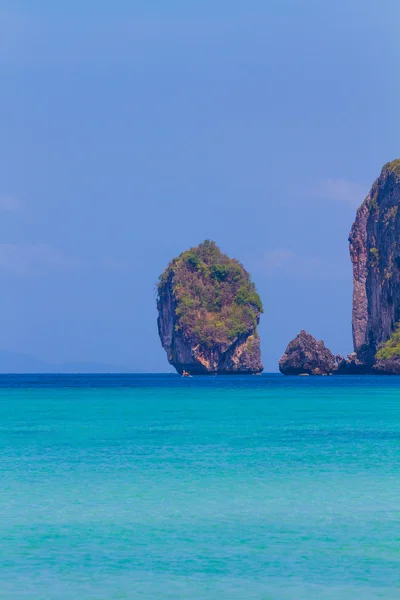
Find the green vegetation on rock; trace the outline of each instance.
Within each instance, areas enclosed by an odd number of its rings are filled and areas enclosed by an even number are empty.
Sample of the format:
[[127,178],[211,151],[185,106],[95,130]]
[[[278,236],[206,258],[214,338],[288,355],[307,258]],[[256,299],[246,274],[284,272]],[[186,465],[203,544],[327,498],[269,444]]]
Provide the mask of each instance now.
[[390,162],[389,162],[384,165],[383,170],[388,170],[392,173],[397,174],[395,175],[400,176],[400,159],[396,159]]
[[383,215],[383,219],[384,223],[385,226],[392,225],[394,225],[393,224],[397,217],[398,211],[398,205],[395,205],[390,208],[386,209],[386,210]]
[[174,259],[160,277],[158,287],[159,297],[163,295],[167,285],[171,286],[175,303],[176,329],[182,331],[185,336],[204,346],[211,347],[217,344],[229,344],[241,335],[255,333],[260,314],[263,310],[261,300],[249,275],[240,262],[223,254],[214,241],[207,240],[198,246],[182,253],[179,257]]
[[379,251],[376,247],[372,247],[369,251],[370,255],[370,259],[371,263],[373,266],[377,266],[379,263]]
[[389,359],[395,357],[400,356],[400,323],[397,323],[395,330],[387,341],[381,344],[380,345],[376,354],[376,359],[380,360]]

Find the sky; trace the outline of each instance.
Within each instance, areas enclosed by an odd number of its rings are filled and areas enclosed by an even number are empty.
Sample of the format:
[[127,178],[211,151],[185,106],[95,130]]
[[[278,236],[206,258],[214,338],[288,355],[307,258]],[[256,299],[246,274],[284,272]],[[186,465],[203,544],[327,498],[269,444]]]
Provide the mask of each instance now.
[[156,287],[158,276],[174,256],[206,239],[214,239],[224,252],[240,260],[251,274],[265,305],[260,327],[264,370],[273,372],[288,342],[303,328],[324,341],[331,350],[345,355],[352,350],[351,329],[352,276],[347,237],[357,209],[384,163],[399,156],[399,0],[158,0],[59,0],[1,0],[0,5],[1,142],[0,147],[0,279],[2,303],[0,314],[0,351],[22,353],[50,363],[99,362],[139,372],[171,372],[157,334]]

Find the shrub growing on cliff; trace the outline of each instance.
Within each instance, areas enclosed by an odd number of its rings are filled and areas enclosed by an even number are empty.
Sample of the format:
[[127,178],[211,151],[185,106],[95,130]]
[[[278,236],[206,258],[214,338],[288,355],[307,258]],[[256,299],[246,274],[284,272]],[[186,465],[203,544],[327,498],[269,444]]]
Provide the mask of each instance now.
[[396,323],[396,328],[389,339],[385,342],[380,345],[376,354],[376,358],[379,360],[383,360],[388,359],[395,357],[400,356],[400,323]]
[[398,176],[400,176],[400,159],[397,159],[385,164],[383,168],[383,170],[387,169],[388,171],[397,175]]
[[210,347],[216,344],[228,344],[241,335],[255,332],[260,314],[263,310],[261,300],[248,273],[238,261],[223,254],[214,241],[207,240],[201,244],[183,253],[172,261],[160,278],[158,288],[160,298],[171,285],[175,304],[176,329],[181,330],[185,336],[202,345]]
[[369,249],[369,253],[370,263],[373,267],[377,267],[379,264],[379,250],[375,247],[373,247]]

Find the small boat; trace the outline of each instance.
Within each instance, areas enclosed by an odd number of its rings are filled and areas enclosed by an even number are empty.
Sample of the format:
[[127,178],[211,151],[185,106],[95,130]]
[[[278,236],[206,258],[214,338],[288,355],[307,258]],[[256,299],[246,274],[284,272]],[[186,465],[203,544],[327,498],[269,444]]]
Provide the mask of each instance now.
[[183,369],[182,376],[183,377],[191,377],[190,373],[188,371],[184,370]]

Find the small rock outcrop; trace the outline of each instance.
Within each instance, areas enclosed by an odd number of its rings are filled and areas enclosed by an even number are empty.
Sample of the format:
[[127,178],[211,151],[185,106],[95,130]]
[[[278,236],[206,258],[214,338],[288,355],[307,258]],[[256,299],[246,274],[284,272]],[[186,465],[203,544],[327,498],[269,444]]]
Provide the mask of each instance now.
[[330,350],[326,348],[323,341],[317,341],[313,336],[302,330],[289,344],[279,363],[280,372],[286,375],[331,375],[337,369],[337,360]]
[[389,359],[378,360],[374,363],[373,368],[373,373],[377,374],[388,375],[400,375],[400,356],[396,356],[398,357],[393,357]]
[[349,237],[351,258],[353,267],[353,307],[352,324],[354,348],[358,361],[371,371],[384,373],[386,364],[388,373],[399,372],[400,355],[397,362],[395,351],[380,352],[381,347],[391,338],[400,319],[400,159],[385,164],[380,175],[373,185],[367,197],[359,209]]
[[169,362],[179,373],[202,374],[216,373],[227,374],[248,374],[259,373],[264,369],[261,362],[260,343],[257,328],[262,310],[262,304],[248,273],[238,261],[223,254],[214,242],[207,240],[203,243],[183,253],[172,261],[159,279],[157,306],[159,314],[158,319],[158,332]]
[[348,354],[346,359],[340,355],[336,355],[337,367],[334,374],[345,375],[358,375],[368,373],[369,369],[365,362],[358,357],[356,352]]

